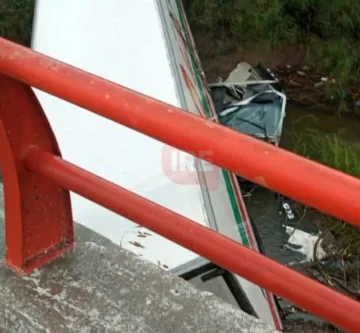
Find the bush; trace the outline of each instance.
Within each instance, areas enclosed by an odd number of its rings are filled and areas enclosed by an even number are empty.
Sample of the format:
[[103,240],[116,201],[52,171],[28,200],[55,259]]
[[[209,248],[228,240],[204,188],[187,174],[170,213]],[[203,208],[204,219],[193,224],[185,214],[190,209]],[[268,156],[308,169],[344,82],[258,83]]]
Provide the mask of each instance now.
[[[306,131],[293,137],[293,150],[297,153],[303,156],[323,164],[341,171],[352,176],[360,178],[360,152],[350,145],[342,140],[341,133],[335,134],[325,134],[313,129],[309,129]],[[334,245],[340,257],[345,256],[350,260],[360,255],[360,231],[358,228],[328,216],[321,215],[320,222],[323,229],[331,231],[335,239]]]
[[316,63],[321,64],[322,68],[337,78],[338,81],[342,83],[347,83],[356,79],[358,74],[358,70],[360,66],[360,46],[358,41],[353,41],[344,37],[341,37],[335,40],[322,40],[318,38],[313,38],[311,42],[312,46],[308,53],[308,60]]
[[34,0],[0,0],[0,36],[24,45],[29,47],[31,40],[31,36],[33,15],[34,5]]
[[242,41],[257,39],[267,39],[274,42],[282,40],[293,39],[297,32],[296,27],[291,17],[288,17],[282,4],[282,0],[267,0],[259,1],[245,0],[241,1],[237,0],[188,0],[187,5],[189,18],[193,26],[212,33],[216,37],[230,37]]
[[194,26],[215,32],[219,29],[226,27],[230,34],[239,33],[238,37],[242,39],[258,37],[262,38],[271,37],[275,40],[282,39],[290,40],[296,37],[306,39],[314,35],[324,39],[341,38],[356,40],[360,39],[360,2],[356,0],[205,0],[187,0],[186,5],[190,19]]
[[341,134],[325,134],[313,129],[310,129],[297,136],[294,136],[293,149],[299,154],[316,161],[356,177],[360,177],[360,153],[341,139]]
[[359,43],[360,37],[360,0],[205,0],[186,0],[188,15],[193,29],[199,29],[211,34],[213,38],[232,38],[238,43],[249,41],[267,41],[273,44],[284,41],[295,43],[308,43],[310,58],[315,64],[332,73],[342,82],[346,83],[358,78],[358,74],[360,67],[360,47]]

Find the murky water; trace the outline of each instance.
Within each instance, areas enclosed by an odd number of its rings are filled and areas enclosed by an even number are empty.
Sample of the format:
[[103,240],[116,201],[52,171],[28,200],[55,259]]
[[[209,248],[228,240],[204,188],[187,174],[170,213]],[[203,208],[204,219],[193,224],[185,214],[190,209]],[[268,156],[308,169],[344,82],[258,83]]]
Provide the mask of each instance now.
[[[262,237],[267,254],[271,257],[286,264],[303,259],[301,255],[283,248],[284,243],[287,239],[285,228],[281,225],[286,224],[298,228],[310,233],[316,233],[317,231],[309,216],[300,216],[301,221],[297,220],[291,223],[285,219],[285,216],[279,213],[280,206],[274,193],[264,189],[258,188],[247,200],[247,205],[251,215],[258,226],[259,232]],[[347,117],[343,117],[339,118],[331,114],[311,110],[297,106],[289,105],[287,109],[287,116],[284,124],[283,135],[281,145],[285,148],[291,150],[291,136],[297,133],[300,133],[309,128],[316,129],[323,133],[337,133],[341,130],[341,137],[348,143],[360,149],[360,120]]]
[[287,115],[285,120],[282,141],[282,147],[292,150],[290,136],[297,133],[300,133],[309,128],[315,129],[323,133],[329,134],[341,132],[341,138],[349,144],[360,150],[360,119],[344,116],[338,117],[328,112],[324,112],[293,105],[288,105],[287,110]]
[[[280,205],[274,193],[262,188],[258,188],[246,200],[248,209],[253,219],[256,224],[265,249],[266,255],[284,264],[292,264],[292,267],[301,271],[301,267],[298,263],[305,258],[302,254],[292,251],[284,246],[287,241],[288,237],[285,231],[284,224],[300,229],[309,233],[317,233],[318,230],[312,220],[311,216],[307,214],[299,216],[291,222],[286,219],[285,214],[280,214]],[[344,117],[339,118],[330,114],[311,110],[297,106],[289,105],[282,139],[282,146],[287,149],[291,150],[291,136],[297,133],[300,133],[309,128],[312,128],[328,134],[342,132],[341,137],[347,142],[355,147],[360,149],[360,120]],[[291,318],[301,317],[305,317],[302,315],[296,315]]]

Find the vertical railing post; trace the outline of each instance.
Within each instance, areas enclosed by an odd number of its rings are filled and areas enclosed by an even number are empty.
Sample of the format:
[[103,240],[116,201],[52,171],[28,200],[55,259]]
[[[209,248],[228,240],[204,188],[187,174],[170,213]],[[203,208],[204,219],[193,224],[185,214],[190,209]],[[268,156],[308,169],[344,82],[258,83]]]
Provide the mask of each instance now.
[[56,140],[46,117],[31,88],[4,75],[0,75],[0,163],[2,171],[4,189],[6,262],[11,268],[21,272],[28,273],[34,269],[52,260],[72,247],[74,240],[73,224],[69,192],[59,187],[26,169],[23,159],[29,149],[33,147],[58,155],[60,154]]

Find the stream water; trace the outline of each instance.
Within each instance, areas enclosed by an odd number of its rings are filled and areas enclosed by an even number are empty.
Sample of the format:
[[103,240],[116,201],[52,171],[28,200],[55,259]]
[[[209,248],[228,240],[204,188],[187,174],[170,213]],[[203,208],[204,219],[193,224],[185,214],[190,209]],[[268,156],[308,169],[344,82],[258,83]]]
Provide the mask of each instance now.
[[300,133],[309,128],[315,129],[325,134],[337,133],[341,132],[341,139],[343,140],[355,148],[360,150],[360,119],[344,115],[339,117],[326,111],[321,111],[290,104],[287,108],[287,113],[284,124],[282,140],[281,144],[285,148],[290,150],[292,149],[290,137],[292,135]]
[[[309,233],[317,233],[318,231],[310,216],[301,216],[301,220],[298,218],[290,222],[286,220],[285,214],[280,214],[280,205],[275,194],[262,188],[257,188],[250,197],[246,198],[247,206],[252,218],[257,226],[266,254],[270,257],[284,264],[293,264],[292,267],[301,271],[301,267],[298,263],[306,258],[300,253],[291,250],[284,246],[288,238],[283,225],[285,224],[300,229]],[[349,144],[360,150],[360,121],[344,116],[340,118],[330,114],[315,110],[313,111],[299,106],[289,105],[287,109],[287,115],[283,130],[282,145],[285,148],[291,150],[291,136],[302,132],[306,129],[311,128],[316,129],[323,133],[337,133],[341,130],[341,137]],[[304,315],[292,315],[292,318],[305,318]],[[305,317],[309,319],[309,315]]]
[[[279,204],[274,193],[263,189],[259,188],[254,191],[250,197],[246,199],[248,208],[259,229],[259,232],[262,237],[267,254],[271,257],[284,263],[288,263],[304,259],[301,256],[283,248],[284,241],[287,239],[284,228],[281,226],[285,223],[310,233],[315,233],[317,230],[312,221],[305,217],[301,219],[301,224],[297,221],[290,223],[285,221],[285,216],[279,213]],[[319,111],[312,111],[308,109],[293,105],[289,105],[285,122],[284,123],[283,134],[281,144],[284,148],[291,150],[291,136],[302,132],[306,129],[311,128],[316,129],[323,133],[336,133],[341,130],[341,138],[354,147],[360,149],[360,120],[354,119],[347,117],[337,117],[328,113],[324,113]]]

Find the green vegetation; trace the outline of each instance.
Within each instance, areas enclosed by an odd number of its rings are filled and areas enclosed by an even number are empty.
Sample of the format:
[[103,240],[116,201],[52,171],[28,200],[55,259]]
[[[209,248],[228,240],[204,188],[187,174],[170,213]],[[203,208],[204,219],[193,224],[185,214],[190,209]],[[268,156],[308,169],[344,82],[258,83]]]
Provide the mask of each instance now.
[[[192,30],[202,37],[215,40],[226,46],[249,45],[248,42],[259,42],[264,48],[271,47],[279,48],[299,44],[306,46],[307,54],[304,64],[318,68],[321,74],[330,78],[324,87],[325,97],[339,114],[354,106],[360,95],[355,93],[360,83],[360,0],[191,0],[185,2]],[[299,205],[300,210],[313,214],[316,222],[323,232],[322,236],[329,235],[328,248],[329,257],[324,261],[315,263],[316,278],[320,274],[324,282],[360,300],[360,229]],[[301,155],[349,174],[360,178],[360,152],[344,141],[342,133],[328,134],[311,129],[312,125],[305,126],[306,130],[298,131],[294,128],[292,140],[292,149]]]
[[31,37],[33,14],[34,6],[34,0],[0,0],[0,36],[24,45],[28,46],[30,45]]
[[294,138],[294,150],[299,154],[316,161],[354,176],[360,178],[360,153],[350,145],[344,142],[341,138],[341,133],[337,134],[325,134],[313,129],[308,129],[308,130],[300,134]]
[[308,45],[308,61],[314,63],[333,75],[342,83],[357,79],[360,68],[360,1],[356,0],[206,0],[186,0],[190,22],[194,29],[199,29],[209,34],[214,38],[225,40],[231,39],[237,42],[256,41],[267,41],[274,45],[280,42],[299,43]]
[[[343,138],[343,132],[327,134],[314,129],[309,126],[307,130],[301,132],[295,131],[296,124],[295,124],[293,133],[298,133],[292,135],[292,150],[297,153],[305,157],[343,172],[352,176],[360,178],[360,151],[353,146],[347,143]],[[360,255],[360,230],[347,224],[346,225],[346,229],[352,234],[357,235],[359,243],[354,245],[348,244],[348,246],[353,246],[352,251]],[[304,117],[298,120],[297,123],[305,121],[309,124],[309,120]],[[334,223],[339,221],[329,220],[327,221],[331,223],[330,228],[334,227]],[[314,123],[314,127],[316,127],[316,119],[311,119]]]
[[[316,267],[317,271],[330,286],[335,287],[346,293],[360,300],[360,232],[359,228],[353,226],[328,216],[315,212],[319,228],[322,229],[324,236],[331,233],[331,241],[326,262],[316,262]],[[326,165],[344,172],[350,175],[360,178],[360,152],[343,140],[341,132],[334,134],[325,134],[313,129],[309,129],[297,135],[293,135],[293,150],[299,154]]]

